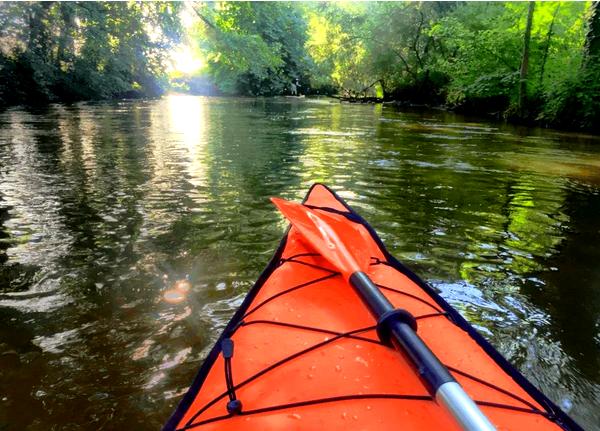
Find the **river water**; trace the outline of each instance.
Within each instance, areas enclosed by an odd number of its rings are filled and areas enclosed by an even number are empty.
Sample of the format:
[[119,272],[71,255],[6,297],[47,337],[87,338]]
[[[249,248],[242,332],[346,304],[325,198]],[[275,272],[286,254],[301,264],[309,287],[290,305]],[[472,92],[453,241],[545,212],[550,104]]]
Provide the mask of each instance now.
[[[57,105],[36,111],[13,108],[0,113],[0,430],[157,430],[169,416],[208,351],[277,246],[286,226],[267,198],[273,195],[300,200],[313,182],[324,182],[333,188],[374,226],[392,253],[425,278],[531,380],[589,430],[600,427],[600,138],[502,125],[440,112],[409,112],[382,105],[347,105],[324,99],[232,99],[172,96],[159,100]],[[165,292],[187,275],[192,289],[178,304],[165,301]]]

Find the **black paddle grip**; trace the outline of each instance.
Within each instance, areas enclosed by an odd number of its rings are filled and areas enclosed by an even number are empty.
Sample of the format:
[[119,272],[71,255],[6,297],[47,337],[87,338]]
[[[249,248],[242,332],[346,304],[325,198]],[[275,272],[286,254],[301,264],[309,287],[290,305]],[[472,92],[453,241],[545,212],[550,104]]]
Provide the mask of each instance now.
[[406,310],[396,309],[364,272],[356,272],[350,276],[349,281],[377,321],[377,330],[380,340],[385,344],[391,344],[411,361],[428,390],[433,396],[442,384],[455,381],[446,368],[416,333],[417,325],[414,316]]
[[417,330],[417,324],[416,320],[412,314],[406,310],[402,309],[393,309],[386,312],[378,318],[377,325],[377,331],[379,339],[385,344],[392,347],[392,335],[391,330],[395,322],[399,322],[406,323],[415,333]]

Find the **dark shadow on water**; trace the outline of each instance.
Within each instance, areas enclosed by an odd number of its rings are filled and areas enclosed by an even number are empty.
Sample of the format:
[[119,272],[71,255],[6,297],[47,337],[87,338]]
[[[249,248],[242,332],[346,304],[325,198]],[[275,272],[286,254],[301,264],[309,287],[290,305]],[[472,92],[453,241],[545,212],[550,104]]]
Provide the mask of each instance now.
[[539,273],[539,277],[544,281],[544,286],[525,292],[537,306],[545,310],[552,316],[553,333],[560,342],[562,347],[576,363],[576,367],[590,380],[600,384],[600,344],[598,323],[600,319],[600,269],[597,253],[600,242],[600,230],[598,224],[600,216],[600,194],[592,193],[570,192],[565,200],[563,211],[570,216],[568,226],[564,233],[565,237],[556,253],[542,263],[547,270]]

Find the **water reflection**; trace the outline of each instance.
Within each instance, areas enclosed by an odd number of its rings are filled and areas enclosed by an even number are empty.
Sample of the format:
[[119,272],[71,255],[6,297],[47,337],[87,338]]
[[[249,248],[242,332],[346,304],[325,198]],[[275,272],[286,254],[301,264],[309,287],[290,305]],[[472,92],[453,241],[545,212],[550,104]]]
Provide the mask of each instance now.
[[[0,424],[20,429],[158,429],[187,387],[200,362],[272,254],[285,225],[267,199],[273,195],[299,200],[313,181],[330,183],[375,226],[392,252],[422,274],[540,387],[589,428],[600,421],[600,363],[600,276],[597,270],[600,154],[594,138],[481,123],[446,113],[399,112],[384,106],[343,105],[329,100],[231,99],[173,96],[162,100],[58,105],[34,113],[14,108],[0,114],[0,393]],[[18,413],[27,405],[30,415]]]

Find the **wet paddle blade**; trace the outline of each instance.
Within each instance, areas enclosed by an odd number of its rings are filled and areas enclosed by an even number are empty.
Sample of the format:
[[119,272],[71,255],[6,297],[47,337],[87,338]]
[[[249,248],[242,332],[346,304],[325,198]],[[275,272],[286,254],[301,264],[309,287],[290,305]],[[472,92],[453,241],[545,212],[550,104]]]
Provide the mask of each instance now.
[[[315,211],[301,204],[284,200],[279,198],[271,198],[272,201],[282,213],[299,232],[310,246],[334,266],[345,278],[349,278],[354,272],[367,270],[370,260],[370,247],[365,235],[358,224],[350,223],[341,215],[324,213]],[[338,233],[344,233],[345,238],[352,237],[351,241],[342,242]]]

